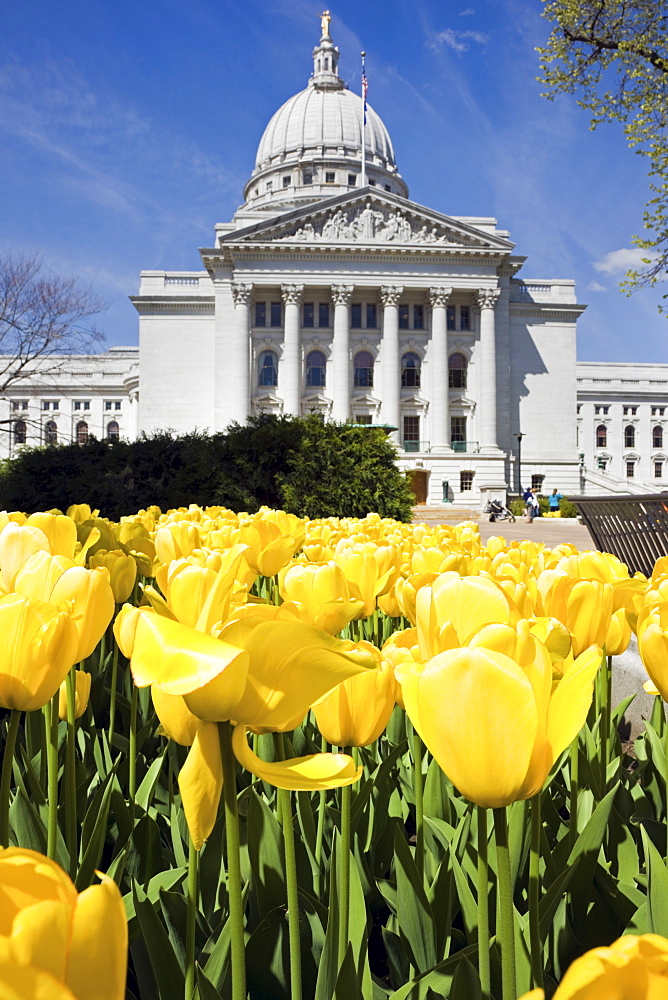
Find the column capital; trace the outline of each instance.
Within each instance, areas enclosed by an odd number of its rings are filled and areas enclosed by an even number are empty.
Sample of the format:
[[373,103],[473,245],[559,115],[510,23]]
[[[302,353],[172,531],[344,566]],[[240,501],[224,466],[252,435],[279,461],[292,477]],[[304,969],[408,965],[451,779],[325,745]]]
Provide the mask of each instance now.
[[478,307],[482,310],[485,309],[493,309],[500,294],[500,289],[496,288],[484,288],[476,291],[475,295]]
[[398,306],[403,290],[403,286],[386,285],[381,287],[380,292],[381,300],[384,307],[391,306]]
[[354,285],[338,284],[333,284],[331,287],[331,294],[334,304],[348,306],[350,303],[354,290]]
[[251,283],[233,282],[231,287],[235,307],[239,305],[249,305],[253,289],[253,285]]
[[447,287],[435,286],[429,288],[429,297],[432,308],[438,306],[443,307],[447,306],[448,301],[452,292],[452,287]]
[[300,304],[304,289],[304,284],[285,284],[281,286],[281,290],[283,301],[286,305],[289,304],[299,305]]

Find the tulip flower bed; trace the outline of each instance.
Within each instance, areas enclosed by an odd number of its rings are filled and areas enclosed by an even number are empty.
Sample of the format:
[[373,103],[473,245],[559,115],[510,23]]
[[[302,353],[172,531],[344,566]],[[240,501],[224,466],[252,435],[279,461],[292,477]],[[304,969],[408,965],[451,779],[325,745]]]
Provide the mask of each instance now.
[[[482,545],[476,524],[430,527],[379,518],[305,520],[267,508],[253,515],[193,506],[163,513],[154,507],[111,523],[83,504],[61,513],[0,514],[0,697],[3,749],[0,789],[0,996],[9,1000],[387,1000],[498,1000],[668,996],[667,732],[662,696],[668,697],[668,558],[659,560],[651,578],[632,577],[614,556],[494,537]],[[634,631],[651,680],[655,708],[632,752],[624,752],[617,729],[628,702],[611,704],[611,672]]]

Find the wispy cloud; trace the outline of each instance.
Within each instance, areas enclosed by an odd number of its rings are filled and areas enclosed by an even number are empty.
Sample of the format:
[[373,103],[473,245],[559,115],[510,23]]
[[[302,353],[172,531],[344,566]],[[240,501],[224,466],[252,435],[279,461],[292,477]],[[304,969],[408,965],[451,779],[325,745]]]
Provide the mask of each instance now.
[[595,270],[601,273],[614,275],[623,274],[632,269],[642,269],[649,258],[648,251],[637,248],[620,248],[620,249],[608,252],[603,258],[593,264]]
[[459,16],[461,17],[473,15],[476,11],[472,8],[468,8],[464,9],[459,12]]
[[473,30],[469,30],[461,31],[450,28],[446,28],[434,34],[428,42],[428,46],[437,51],[444,46],[459,54],[467,51],[470,47],[470,42],[474,42],[480,45],[486,45],[489,41],[489,36],[481,32]]
[[590,282],[587,286],[587,290],[593,292],[604,292],[608,289],[595,280]]

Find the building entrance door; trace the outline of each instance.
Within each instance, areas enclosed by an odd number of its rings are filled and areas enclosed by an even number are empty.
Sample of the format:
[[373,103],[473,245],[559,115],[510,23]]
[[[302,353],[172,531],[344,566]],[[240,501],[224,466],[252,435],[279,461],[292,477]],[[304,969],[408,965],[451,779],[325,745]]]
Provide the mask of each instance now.
[[427,500],[428,484],[428,473],[424,470],[411,470],[409,484],[414,495],[416,504],[425,504]]

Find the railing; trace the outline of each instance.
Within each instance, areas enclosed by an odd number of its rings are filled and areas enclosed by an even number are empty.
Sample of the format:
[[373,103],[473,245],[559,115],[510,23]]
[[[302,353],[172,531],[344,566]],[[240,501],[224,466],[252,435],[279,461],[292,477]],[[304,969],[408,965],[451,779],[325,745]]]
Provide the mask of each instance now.
[[166,276],[164,279],[164,285],[171,285],[194,286],[199,286],[199,277],[179,276]]
[[458,453],[479,453],[479,442],[475,441],[458,441],[452,440],[451,445],[452,451]]
[[430,441],[407,440],[402,441],[402,447],[405,452],[430,452]]
[[578,509],[598,550],[612,553],[627,565],[631,573],[639,571],[649,576],[657,559],[668,554],[668,495],[645,494],[633,496],[625,495],[592,497],[580,496],[567,497]]

